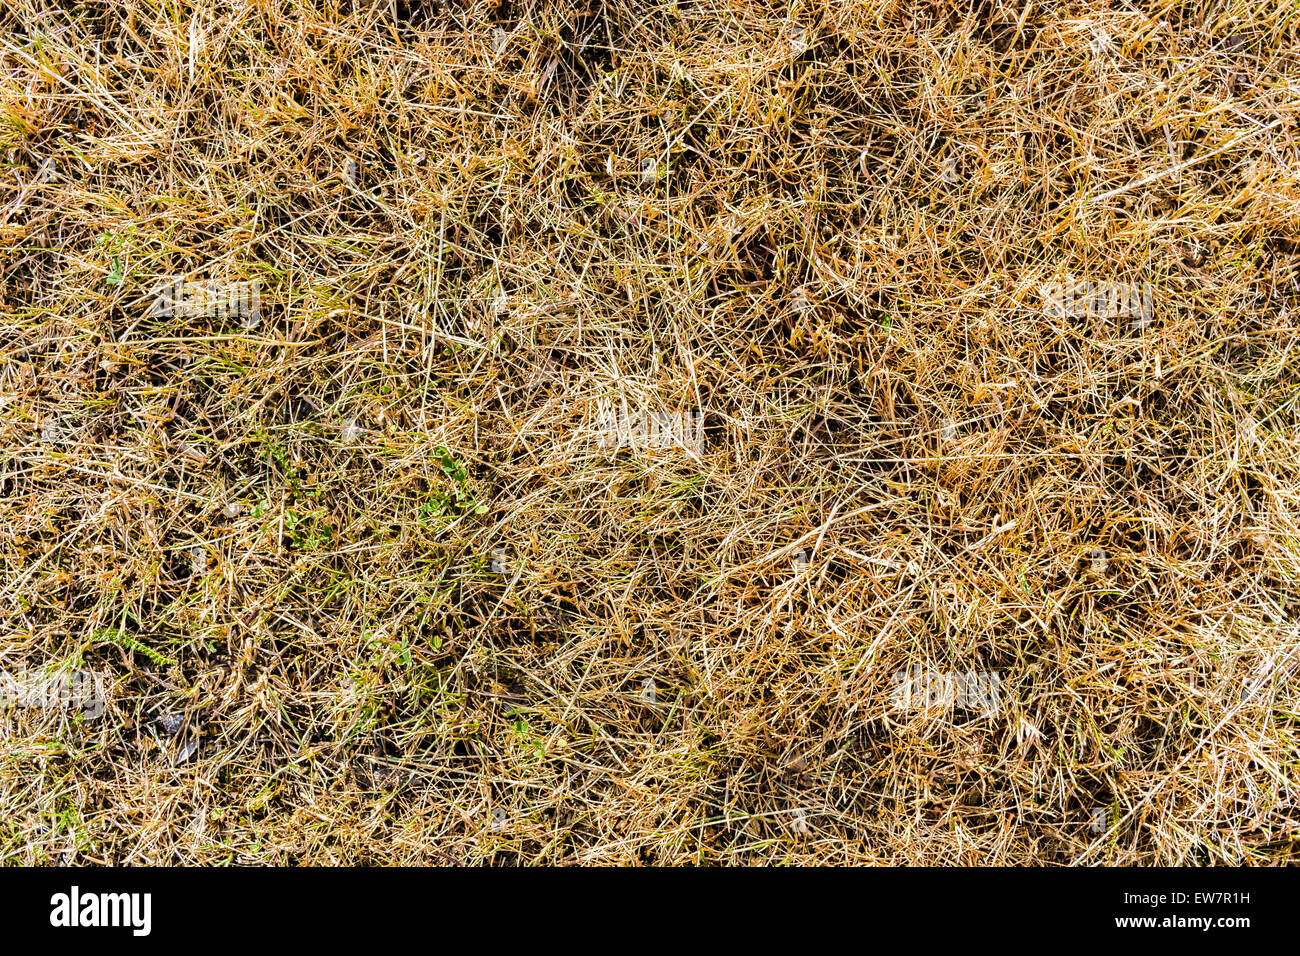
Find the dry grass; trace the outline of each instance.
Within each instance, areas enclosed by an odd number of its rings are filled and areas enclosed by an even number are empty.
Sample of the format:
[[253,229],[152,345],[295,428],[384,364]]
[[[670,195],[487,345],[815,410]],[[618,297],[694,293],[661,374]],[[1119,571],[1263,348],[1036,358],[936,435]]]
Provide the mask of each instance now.
[[[0,861],[15,863],[1275,864],[1296,859],[1299,781],[1300,259],[1300,17],[1295,2],[948,3],[943,0],[796,3],[211,2],[0,2],[0,403],[0,666],[81,666],[105,673],[109,707],[97,721],[55,709],[0,713]],[[598,401],[707,412],[704,450],[600,448],[593,413]],[[908,666],[1001,674],[998,712],[893,707],[891,677]],[[171,276],[261,284],[261,324],[149,312],[154,284]],[[1039,285],[1065,279],[1152,283],[1156,314],[1145,329],[1113,316],[1044,314]]]

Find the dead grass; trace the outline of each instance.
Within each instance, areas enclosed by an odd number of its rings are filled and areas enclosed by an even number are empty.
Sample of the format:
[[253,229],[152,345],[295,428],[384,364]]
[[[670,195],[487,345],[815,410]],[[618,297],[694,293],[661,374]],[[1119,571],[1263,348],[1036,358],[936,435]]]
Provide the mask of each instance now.
[[[939,0],[799,3],[183,2],[0,3],[0,562],[1,666],[81,666],[105,673],[109,707],[98,720],[27,708],[0,713],[0,861],[11,863],[1279,864],[1295,859],[1297,830],[1300,297],[1300,18],[1293,2],[946,3]],[[599,401],[707,412],[704,450],[599,448],[592,412]],[[261,324],[149,312],[154,284],[173,276],[261,284]],[[1113,316],[1045,315],[1039,285],[1063,279],[1152,283],[1156,314],[1145,329]],[[893,707],[893,675],[908,667],[1002,675],[998,712]]]

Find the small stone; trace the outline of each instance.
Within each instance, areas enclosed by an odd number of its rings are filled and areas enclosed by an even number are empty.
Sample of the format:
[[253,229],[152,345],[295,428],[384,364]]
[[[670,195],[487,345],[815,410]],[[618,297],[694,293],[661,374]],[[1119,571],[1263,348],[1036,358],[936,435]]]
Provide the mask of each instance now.
[[809,831],[806,812],[801,808],[797,808],[792,811],[790,828],[793,834],[798,837],[806,837]]
[[237,502],[232,501],[227,503],[223,509],[223,514],[228,518],[235,518],[239,516],[241,512],[241,505]]
[[167,714],[160,717],[157,722],[166,734],[173,737],[179,732],[183,722],[183,715],[175,714]]
[[793,291],[791,298],[791,308],[798,314],[805,314],[811,307],[811,303],[806,286],[800,286]]
[[197,738],[192,738],[182,745],[177,752],[175,762],[178,764],[188,761],[198,750],[199,746],[199,742]]
[[1260,695],[1265,681],[1262,679],[1248,679],[1242,683],[1240,690],[1240,698],[1243,703],[1249,703],[1257,699]]
[[809,47],[808,34],[806,28],[801,24],[790,21],[788,25],[788,42],[791,57],[798,57],[807,51]]

